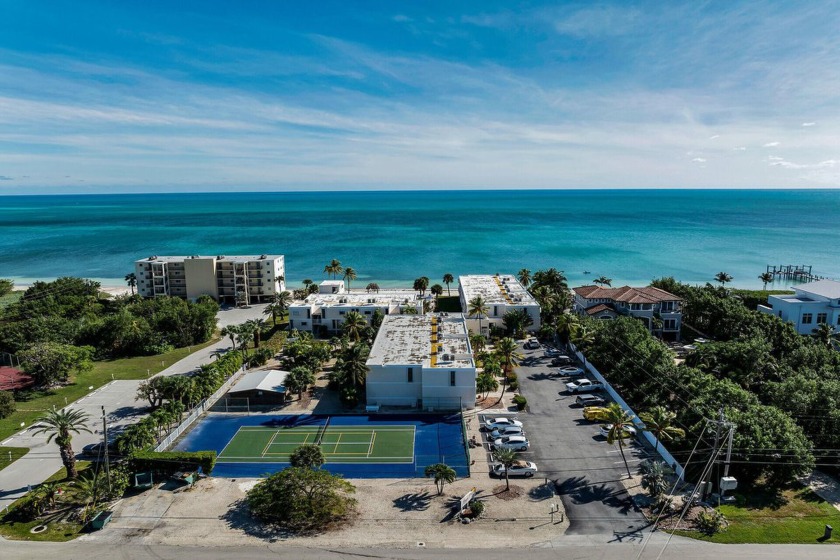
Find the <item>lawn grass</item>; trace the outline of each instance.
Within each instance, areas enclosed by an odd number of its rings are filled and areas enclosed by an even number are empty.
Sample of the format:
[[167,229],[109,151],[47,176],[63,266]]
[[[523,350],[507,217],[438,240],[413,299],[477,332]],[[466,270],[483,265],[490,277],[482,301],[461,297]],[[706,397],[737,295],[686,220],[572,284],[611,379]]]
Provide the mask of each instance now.
[[181,348],[162,354],[95,362],[92,370],[77,376],[72,383],[66,386],[43,391],[39,390],[22,392],[22,397],[17,403],[17,410],[7,418],[0,420],[0,442],[22,429],[20,425],[29,426],[46,411],[54,407],[61,408],[91,392],[89,387],[99,388],[115,379],[120,380],[143,379],[149,374],[157,373],[195,351],[215,343],[219,339],[215,338],[203,344]]
[[14,447],[0,446],[0,470],[8,466],[28,453],[29,449],[22,447]]
[[[65,542],[74,539],[80,535],[84,527],[81,523],[61,520],[65,513],[60,513],[30,522],[19,522],[4,519],[0,520],[0,536],[13,540],[40,541]],[[93,463],[86,461],[78,461],[76,465],[80,476],[86,475],[93,467]],[[63,466],[59,471],[48,478],[45,482],[68,480],[66,470]],[[37,534],[30,533],[31,529],[41,524],[47,524],[47,530]],[[13,509],[16,503],[9,507]]]
[[[729,521],[729,525],[726,530],[710,536],[691,531],[677,531],[676,534],[716,543],[727,544],[748,543],[771,544],[818,544],[823,535],[825,524],[840,528],[840,512],[831,505],[820,498],[808,488],[799,486],[786,488],[777,493],[761,488],[751,491],[745,500],[741,500],[738,505],[722,505],[720,509]],[[828,543],[840,544],[840,537],[836,534]]]

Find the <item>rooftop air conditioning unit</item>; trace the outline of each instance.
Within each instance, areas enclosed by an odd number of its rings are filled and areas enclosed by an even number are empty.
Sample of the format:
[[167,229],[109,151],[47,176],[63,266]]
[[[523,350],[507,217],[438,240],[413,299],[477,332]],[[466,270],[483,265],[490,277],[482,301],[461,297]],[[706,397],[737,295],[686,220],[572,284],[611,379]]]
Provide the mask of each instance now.
[[267,258],[267,254],[263,254],[258,258],[262,259],[266,259]]

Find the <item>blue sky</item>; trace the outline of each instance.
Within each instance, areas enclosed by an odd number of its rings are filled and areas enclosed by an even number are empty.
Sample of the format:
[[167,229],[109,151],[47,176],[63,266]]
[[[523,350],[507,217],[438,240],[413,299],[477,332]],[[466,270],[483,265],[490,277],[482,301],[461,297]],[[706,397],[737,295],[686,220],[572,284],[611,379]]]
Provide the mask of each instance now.
[[120,2],[4,0],[0,6],[0,193],[251,190],[512,188],[795,188],[840,186],[840,2],[416,2]]

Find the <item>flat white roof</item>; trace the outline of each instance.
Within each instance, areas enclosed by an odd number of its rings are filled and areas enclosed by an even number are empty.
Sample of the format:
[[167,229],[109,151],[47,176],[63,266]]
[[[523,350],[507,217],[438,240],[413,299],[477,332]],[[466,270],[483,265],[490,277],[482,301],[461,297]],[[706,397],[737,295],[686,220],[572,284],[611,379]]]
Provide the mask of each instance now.
[[419,307],[421,302],[416,299],[417,293],[409,290],[382,290],[370,293],[354,291],[334,294],[325,294],[319,293],[311,294],[303,300],[296,300],[292,305],[297,306],[306,306],[315,305],[321,307],[362,307],[370,305],[387,306],[394,304],[407,304],[414,304]]
[[840,282],[832,280],[822,280],[800,285],[794,287],[795,290],[815,295],[829,299],[840,299]]
[[531,296],[514,275],[466,275],[458,278],[467,303],[476,296],[481,296],[487,304],[494,305],[501,304],[515,306],[530,305],[537,305],[536,300]]
[[154,256],[136,260],[137,263],[172,262],[181,262],[192,259],[215,259],[222,262],[226,261],[233,262],[242,262],[283,259],[285,255],[272,255],[264,254],[262,255],[242,256],[220,255],[202,255],[180,256],[162,256],[156,255]]
[[424,368],[466,368],[475,367],[469,343],[466,321],[462,314],[439,313],[423,315],[390,315],[385,317],[376,338],[367,363],[369,365],[420,365]]
[[288,372],[280,370],[264,370],[262,371],[257,371],[247,374],[238,382],[234,386],[228,393],[237,393],[255,390],[260,390],[269,392],[286,393],[285,382]]

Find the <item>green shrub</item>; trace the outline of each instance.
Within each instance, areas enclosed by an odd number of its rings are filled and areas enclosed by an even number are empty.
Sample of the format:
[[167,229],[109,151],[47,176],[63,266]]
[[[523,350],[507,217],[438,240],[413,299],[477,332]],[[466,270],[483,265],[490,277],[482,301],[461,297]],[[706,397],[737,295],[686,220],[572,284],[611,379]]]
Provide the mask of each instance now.
[[719,510],[703,510],[698,516],[696,520],[697,528],[702,532],[709,535],[712,535],[722,530],[726,521],[725,517]]
[[170,475],[178,471],[193,470],[200,466],[204,474],[210,474],[214,467],[217,455],[215,451],[204,451],[190,452],[178,451],[162,452],[146,451],[134,451],[130,459],[130,464],[132,472],[143,472],[150,471]]
[[512,399],[518,410],[524,410],[527,404],[527,400],[523,395],[517,394]]
[[484,512],[486,507],[484,502],[480,500],[471,500],[468,505],[472,513],[472,518],[477,518],[481,516]]
[[0,391],[0,419],[5,418],[9,416],[14,412],[16,407],[14,399],[13,393],[6,391]]
[[511,391],[515,391],[519,389],[519,386],[518,381],[514,380],[509,383],[508,388]]

